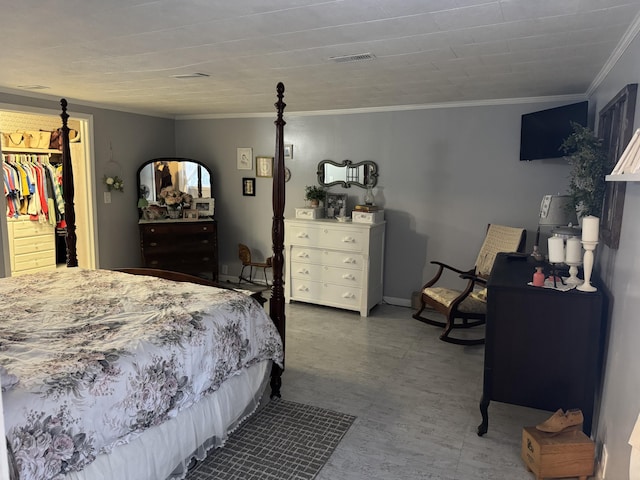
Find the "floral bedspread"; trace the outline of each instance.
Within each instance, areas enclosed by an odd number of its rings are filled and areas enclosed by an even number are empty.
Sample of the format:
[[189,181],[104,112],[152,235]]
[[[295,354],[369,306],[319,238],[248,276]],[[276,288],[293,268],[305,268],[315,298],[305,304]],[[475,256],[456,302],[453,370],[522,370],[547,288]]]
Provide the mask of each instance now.
[[146,428],[160,423],[193,404],[209,392],[215,391],[224,380],[245,368],[265,359],[282,364],[282,344],[274,324],[256,301],[239,292],[104,270],[66,269],[0,280],[0,365],[3,379],[15,379],[3,386],[4,417],[6,433],[18,464],[21,480],[55,479],[69,472],[80,470],[93,461],[96,455],[128,441]]

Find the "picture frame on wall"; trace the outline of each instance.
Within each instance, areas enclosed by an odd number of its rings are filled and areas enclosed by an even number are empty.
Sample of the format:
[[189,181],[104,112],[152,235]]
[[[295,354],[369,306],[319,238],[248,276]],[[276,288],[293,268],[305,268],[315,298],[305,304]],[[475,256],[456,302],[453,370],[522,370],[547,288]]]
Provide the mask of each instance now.
[[[598,137],[605,139],[604,143],[610,164],[614,166],[633,136],[638,84],[628,84],[599,111],[599,122]],[[619,248],[626,187],[626,182],[607,182],[600,224],[600,235],[605,245],[614,250]]]
[[343,194],[327,193],[325,201],[326,218],[335,218],[341,215],[342,210],[342,215],[346,215],[347,203],[347,194]]
[[246,177],[242,179],[242,182],[243,196],[255,196],[255,178],[248,178]]
[[293,144],[287,144],[285,145],[284,146],[284,159],[287,160],[292,160],[293,158]]
[[252,148],[243,147],[241,148],[237,148],[237,170],[253,170],[253,157]]
[[273,176],[273,167],[274,157],[258,156],[256,158],[256,176],[259,177],[268,178]]

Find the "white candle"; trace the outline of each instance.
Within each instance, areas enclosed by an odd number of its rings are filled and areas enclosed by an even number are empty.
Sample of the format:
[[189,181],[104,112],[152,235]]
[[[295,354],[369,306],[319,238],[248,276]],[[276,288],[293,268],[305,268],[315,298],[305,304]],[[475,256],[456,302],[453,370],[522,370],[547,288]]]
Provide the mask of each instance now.
[[598,242],[599,232],[599,218],[594,216],[587,216],[582,218],[582,241],[587,242]]
[[576,237],[571,237],[567,240],[566,249],[566,257],[565,262],[568,264],[574,263],[578,264],[582,262],[582,247],[580,239]]
[[562,263],[565,261],[564,242],[561,237],[550,237],[548,240],[548,255],[550,263]]

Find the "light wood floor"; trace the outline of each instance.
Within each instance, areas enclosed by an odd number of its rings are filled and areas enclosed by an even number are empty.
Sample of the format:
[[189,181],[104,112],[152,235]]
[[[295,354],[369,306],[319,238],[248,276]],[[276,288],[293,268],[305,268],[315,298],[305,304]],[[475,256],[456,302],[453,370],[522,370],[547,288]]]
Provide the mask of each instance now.
[[413,310],[383,304],[375,307],[368,318],[359,317],[359,313],[299,303],[287,304],[286,367],[283,377],[283,398],[356,415],[358,418],[316,480],[430,479],[435,480],[533,480],[533,474],[527,471],[520,457],[522,426],[538,424],[549,416],[548,412],[494,402],[489,406],[489,432],[483,437],[477,437],[476,428],[481,419],[478,407],[482,389],[483,346],[463,347],[438,341],[439,329],[411,319]]

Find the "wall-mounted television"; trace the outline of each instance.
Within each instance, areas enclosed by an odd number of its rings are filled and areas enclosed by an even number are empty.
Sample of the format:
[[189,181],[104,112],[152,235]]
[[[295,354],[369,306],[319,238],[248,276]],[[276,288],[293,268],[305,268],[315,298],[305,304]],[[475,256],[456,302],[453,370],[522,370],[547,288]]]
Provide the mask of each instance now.
[[560,148],[565,139],[573,133],[571,122],[577,123],[583,126],[587,127],[588,101],[553,108],[522,115],[521,130],[520,160],[526,161],[531,160],[558,158],[566,155]]

